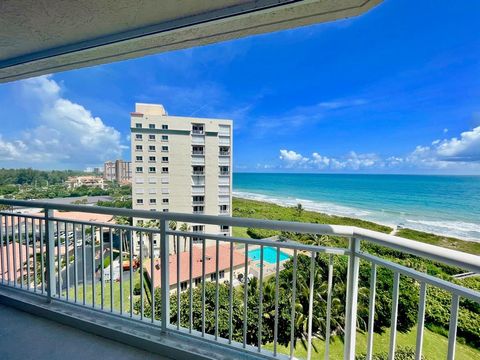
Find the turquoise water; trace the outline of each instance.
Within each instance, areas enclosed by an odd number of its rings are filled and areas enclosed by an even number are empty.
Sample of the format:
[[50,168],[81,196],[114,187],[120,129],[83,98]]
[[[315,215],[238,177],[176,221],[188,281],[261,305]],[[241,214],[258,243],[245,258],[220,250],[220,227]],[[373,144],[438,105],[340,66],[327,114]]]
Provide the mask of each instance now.
[[[276,263],[277,251],[277,249],[272,247],[264,247],[264,251],[263,256],[264,262],[270,263],[271,264]],[[260,248],[254,250],[248,251],[248,256],[252,261],[260,260]],[[284,253],[285,252],[280,251],[280,262],[289,258],[289,255]]]
[[234,196],[267,201],[291,207],[299,202],[307,209],[335,215],[354,217],[391,225],[400,225],[419,230],[480,241],[480,176],[424,176],[402,175],[361,175],[339,174],[277,174],[235,173],[233,177]]

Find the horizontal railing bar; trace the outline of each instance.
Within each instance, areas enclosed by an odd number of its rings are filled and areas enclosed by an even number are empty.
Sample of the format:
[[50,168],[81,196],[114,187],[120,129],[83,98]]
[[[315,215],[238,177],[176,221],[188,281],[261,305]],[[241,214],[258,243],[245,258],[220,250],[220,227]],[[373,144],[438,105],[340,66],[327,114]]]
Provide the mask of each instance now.
[[349,226],[319,224],[296,222],[269,220],[222,216],[211,215],[191,214],[168,212],[154,212],[147,210],[143,210],[94,206],[63,204],[59,204],[39,201],[27,200],[12,200],[0,199],[0,204],[15,206],[41,208],[102,214],[131,217],[150,219],[156,219],[168,221],[173,220],[185,222],[244,227],[253,227],[274,230],[280,230],[304,233],[311,233],[351,237],[353,233],[353,227]]
[[92,225],[98,227],[102,227],[123,230],[128,230],[141,232],[148,233],[160,233],[160,228],[149,228],[138,226],[126,225],[111,223],[89,221],[73,220],[65,218],[55,217],[50,218],[50,220],[61,222],[66,222],[78,225]]
[[202,233],[175,231],[171,230],[166,232],[167,235],[172,235],[193,237],[197,237],[201,239],[214,240],[255,245],[262,245],[275,247],[289,249],[294,249],[308,251],[322,252],[337,255],[346,255],[350,253],[348,249],[326,247],[314,245],[308,245],[295,242],[284,242],[266,239],[254,239],[234,237]]
[[[154,212],[147,210],[139,210],[67,204],[60,204],[38,201],[0,199],[0,204],[15,206],[62,210],[114,215],[150,219],[157,219],[165,221],[173,220],[191,223],[198,223],[231,226],[260,228],[265,229],[317,234],[334,235],[346,237],[356,237],[380,245],[395,249],[443,263],[472,271],[480,274],[480,256],[465,253],[395,236],[356,227],[349,226],[318,224],[295,222],[244,218],[236,217],[209,215],[187,214],[164,212]],[[149,232],[144,227],[135,231]],[[21,213],[14,216],[22,216]],[[10,213],[3,213],[10,216]]]
[[449,265],[458,267],[472,271],[476,273],[480,273],[480,256],[474,255],[421,242],[365,229],[354,227],[354,236],[371,242],[380,245],[405,252],[414,255],[427,258],[436,261],[442,262]]
[[25,214],[12,212],[4,211],[0,211],[0,215],[5,216],[9,216],[20,217],[30,219],[46,219],[44,218],[46,217],[33,214]]
[[384,267],[412,278],[418,281],[427,283],[443,289],[449,292],[471,300],[480,303],[480,292],[475,291],[433,276],[428,274],[422,273],[407,267],[364,253],[361,252],[357,254],[360,258]]

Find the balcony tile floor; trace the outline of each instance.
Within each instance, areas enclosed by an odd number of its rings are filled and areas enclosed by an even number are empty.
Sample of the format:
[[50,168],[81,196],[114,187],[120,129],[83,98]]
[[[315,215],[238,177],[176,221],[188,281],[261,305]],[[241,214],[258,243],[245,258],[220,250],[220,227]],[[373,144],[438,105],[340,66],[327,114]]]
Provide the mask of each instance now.
[[168,359],[158,355],[143,351],[127,345],[104,338],[67,326],[0,304],[0,359],[5,360],[50,359],[74,360],[97,359],[107,360],[132,359]]

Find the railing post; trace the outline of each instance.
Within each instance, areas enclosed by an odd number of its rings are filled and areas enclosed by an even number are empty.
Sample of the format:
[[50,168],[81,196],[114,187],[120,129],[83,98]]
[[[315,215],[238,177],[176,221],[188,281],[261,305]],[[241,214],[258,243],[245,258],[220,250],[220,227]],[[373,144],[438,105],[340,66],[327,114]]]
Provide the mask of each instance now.
[[54,241],[54,222],[49,219],[53,218],[53,210],[45,208],[44,210],[45,216],[45,224],[46,256],[46,272],[47,290],[47,294],[48,302],[50,302],[56,293],[55,268]]
[[161,317],[161,325],[162,331],[166,331],[170,322],[170,307],[169,300],[170,302],[169,269],[169,238],[166,233],[168,224],[167,220],[161,218],[160,223],[160,253],[161,275],[161,302],[162,306]]
[[346,307],[345,320],[345,337],[344,356],[344,360],[355,360],[356,327],[357,306],[358,294],[359,263],[359,258],[357,254],[360,248],[360,240],[353,237],[349,239],[349,252],[350,250],[347,277]]

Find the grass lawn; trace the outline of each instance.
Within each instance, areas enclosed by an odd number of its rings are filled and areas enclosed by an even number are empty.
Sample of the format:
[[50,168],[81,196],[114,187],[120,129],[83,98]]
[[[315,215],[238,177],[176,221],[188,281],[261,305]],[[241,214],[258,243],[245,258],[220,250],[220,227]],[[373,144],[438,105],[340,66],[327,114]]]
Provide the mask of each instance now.
[[[447,337],[434,333],[425,328],[424,337],[423,354],[427,360],[446,359],[448,341]],[[457,343],[456,350],[456,359],[463,360],[480,359],[480,351],[465,345]],[[388,353],[389,347],[390,335],[389,331],[382,334],[374,334],[374,353]],[[397,347],[406,347],[415,348],[416,338],[416,329],[407,333],[397,333]],[[330,359],[343,359],[343,342],[339,339],[331,343],[330,348]],[[366,352],[367,334],[357,333],[356,348],[356,354],[359,355]],[[323,359],[325,346],[323,341],[319,340],[314,340],[315,346],[317,347],[318,353],[312,349],[312,358],[317,359]],[[307,352],[300,343],[298,343],[293,356],[300,358],[306,358]],[[289,348],[283,346],[279,346],[278,351],[285,354],[289,354]],[[269,344],[264,347],[273,351],[273,344]]]
[[[125,313],[130,312],[130,281],[124,280],[123,289],[123,310]],[[113,307],[116,311],[120,311],[120,282],[113,282]],[[110,282],[105,282],[104,287],[104,309],[111,310]],[[101,282],[96,280],[95,287],[95,306],[99,307],[101,303]],[[91,284],[87,284],[85,297],[87,305],[92,303],[93,294]],[[78,285],[77,296],[78,302],[83,302],[83,285]],[[133,272],[133,288],[138,281],[139,281],[140,277],[139,271]],[[74,289],[70,288],[69,295],[70,299],[74,299]],[[133,303],[134,305],[136,299],[134,295]]]

